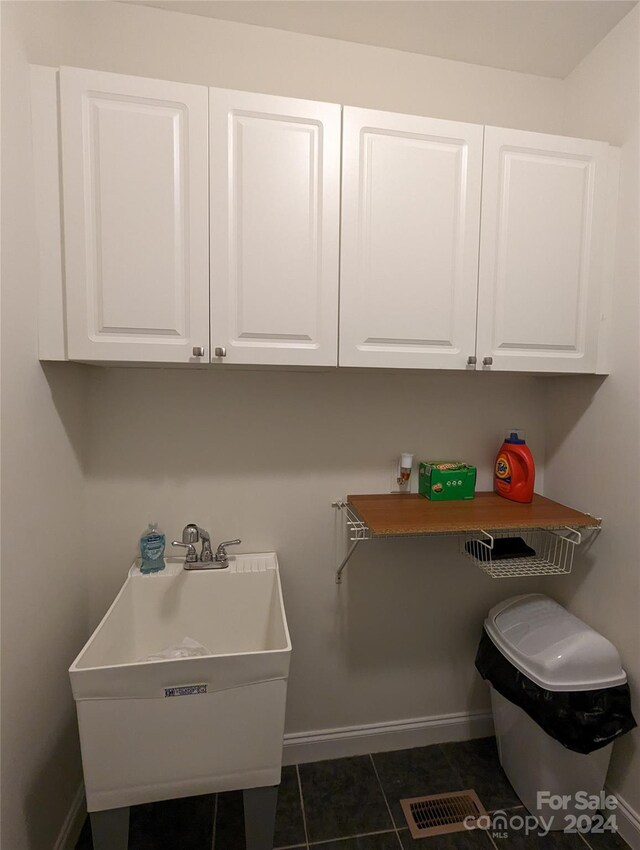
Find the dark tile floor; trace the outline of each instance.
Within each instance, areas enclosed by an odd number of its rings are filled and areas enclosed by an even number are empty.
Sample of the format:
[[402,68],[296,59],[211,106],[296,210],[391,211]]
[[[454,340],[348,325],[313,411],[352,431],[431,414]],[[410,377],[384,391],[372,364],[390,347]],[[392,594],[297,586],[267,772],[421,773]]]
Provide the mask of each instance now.
[[[302,850],[318,844],[317,850],[485,850],[618,850],[629,847],[615,834],[585,835],[553,833],[543,838],[518,832],[508,835],[480,831],[414,840],[410,836],[399,802],[400,798],[474,788],[488,811],[507,808],[513,814],[526,814],[500,767],[494,738],[469,741],[284,767],[279,792],[274,847]],[[242,792],[229,792],[137,806],[131,809],[130,850],[244,850],[244,833]],[[87,821],[75,850],[92,850],[90,825]]]

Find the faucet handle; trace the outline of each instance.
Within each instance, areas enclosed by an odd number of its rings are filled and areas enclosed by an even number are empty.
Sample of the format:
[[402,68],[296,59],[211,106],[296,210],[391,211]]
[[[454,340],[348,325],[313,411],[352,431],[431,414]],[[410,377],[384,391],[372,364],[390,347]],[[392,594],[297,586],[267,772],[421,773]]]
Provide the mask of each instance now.
[[172,541],[172,546],[187,548],[187,553],[185,559],[187,563],[195,563],[198,559],[197,552],[193,543],[187,543],[179,541]]
[[228,556],[226,550],[227,546],[242,544],[240,539],[235,539],[229,541],[221,542],[218,546],[214,557],[216,562],[221,563],[226,563],[228,560]]

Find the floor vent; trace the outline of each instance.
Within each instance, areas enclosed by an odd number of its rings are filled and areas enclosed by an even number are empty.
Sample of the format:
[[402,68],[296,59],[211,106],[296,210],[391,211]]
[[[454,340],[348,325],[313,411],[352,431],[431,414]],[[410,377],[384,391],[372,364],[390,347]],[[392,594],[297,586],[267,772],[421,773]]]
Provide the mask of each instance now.
[[478,818],[487,814],[474,789],[464,791],[433,795],[400,800],[401,805],[411,833],[414,839],[454,832],[461,832],[476,828]]

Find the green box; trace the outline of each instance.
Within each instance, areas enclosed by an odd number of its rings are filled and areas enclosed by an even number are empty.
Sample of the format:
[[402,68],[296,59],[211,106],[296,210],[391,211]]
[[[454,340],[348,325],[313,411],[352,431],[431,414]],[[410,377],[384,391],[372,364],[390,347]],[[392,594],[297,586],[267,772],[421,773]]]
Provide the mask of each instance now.
[[477,469],[473,466],[460,461],[421,461],[419,467],[419,493],[433,501],[469,500],[474,498]]

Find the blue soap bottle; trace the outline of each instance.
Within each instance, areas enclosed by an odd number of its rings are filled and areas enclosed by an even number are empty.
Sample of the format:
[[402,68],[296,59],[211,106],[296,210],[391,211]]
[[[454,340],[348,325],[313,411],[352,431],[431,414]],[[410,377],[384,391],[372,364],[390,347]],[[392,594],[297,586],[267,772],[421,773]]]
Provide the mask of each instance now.
[[157,523],[150,523],[147,529],[142,535],[140,539],[140,552],[142,560],[140,571],[143,573],[148,573],[159,572],[165,568],[164,555],[166,539],[164,534],[158,528]]

